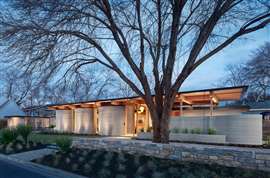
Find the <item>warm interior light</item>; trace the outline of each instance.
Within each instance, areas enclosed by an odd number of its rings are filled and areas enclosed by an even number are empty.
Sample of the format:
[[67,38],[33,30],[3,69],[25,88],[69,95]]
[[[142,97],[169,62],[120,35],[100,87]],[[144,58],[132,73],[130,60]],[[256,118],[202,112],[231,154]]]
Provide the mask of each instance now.
[[144,112],[145,108],[142,106],[141,105],[137,111],[139,114]]
[[211,98],[214,103],[218,103],[218,100],[214,97]]

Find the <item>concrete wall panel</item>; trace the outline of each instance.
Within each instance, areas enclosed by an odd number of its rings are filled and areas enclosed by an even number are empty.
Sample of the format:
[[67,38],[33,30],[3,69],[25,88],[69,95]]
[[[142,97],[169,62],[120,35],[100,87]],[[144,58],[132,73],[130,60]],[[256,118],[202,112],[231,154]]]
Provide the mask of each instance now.
[[67,132],[73,132],[72,123],[72,111],[70,110],[56,110],[56,128],[54,128],[58,131]]
[[74,110],[74,133],[83,134],[94,134],[95,132],[93,118],[93,109],[87,108],[79,108]]
[[243,114],[239,115],[222,116],[208,117],[172,117],[170,121],[170,128],[178,128],[182,129],[186,128],[191,129],[196,128],[200,128],[206,132],[208,128],[214,128],[217,130],[217,134],[226,135],[226,140],[228,143],[237,144],[260,145],[262,144],[262,119],[261,115],[253,114]]
[[117,136],[124,135],[124,125],[125,107],[123,106],[102,106],[100,107],[99,108],[99,116],[98,114],[99,122],[99,134],[102,135],[108,135]]

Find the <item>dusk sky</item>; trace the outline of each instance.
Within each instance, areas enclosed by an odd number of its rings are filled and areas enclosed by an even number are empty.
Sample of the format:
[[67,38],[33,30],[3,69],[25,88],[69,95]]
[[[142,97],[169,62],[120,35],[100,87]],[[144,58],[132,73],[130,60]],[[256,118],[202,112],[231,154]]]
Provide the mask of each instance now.
[[244,36],[243,38],[236,41],[231,45],[223,50],[203,64],[196,70],[192,73],[181,88],[180,91],[187,90],[192,90],[210,88],[217,86],[214,84],[219,84],[224,77],[226,73],[225,67],[230,64],[235,64],[242,63],[250,59],[251,53],[266,42],[270,42],[270,26],[268,26],[262,30],[253,33],[249,35]]

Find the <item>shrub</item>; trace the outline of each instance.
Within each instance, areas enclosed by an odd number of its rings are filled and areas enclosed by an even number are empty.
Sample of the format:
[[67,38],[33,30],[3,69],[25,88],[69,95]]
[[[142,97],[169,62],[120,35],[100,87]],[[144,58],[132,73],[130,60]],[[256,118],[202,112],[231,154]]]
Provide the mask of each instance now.
[[141,128],[140,131],[141,132],[143,133],[144,132],[144,128]]
[[270,146],[270,136],[267,136],[264,141],[265,141],[265,145]]
[[191,133],[194,134],[201,134],[202,132],[203,131],[199,128],[195,128],[191,130]]
[[118,160],[120,163],[124,163],[128,160],[125,158],[125,154],[123,153],[119,153],[118,156]]
[[71,170],[73,171],[77,171],[79,167],[79,166],[77,163],[73,163],[71,166]]
[[157,169],[157,167],[154,161],[150,160],[149,161],[148,160],[146,164],[149,169],[153,171]]
[[87,174],[91,172],[92,170],[92,169],[91,165],[90,165],[86,163],[86,164],[83,165],[83,170],[85,174]]
[[102,169],[98,172],[98,177],[102,178],[106,178],[111,177],[111,172],[107,169],[104,168]]
[[20,125],[17,127],[17,131],[20,136],[22,136],[23,139],[26,144],[27,144],[28,140],[29,137],[32,132],[32,127],[29,125]]
[[114,177],[117,178],[127,178],[127,176],[123,174],[118,174]]
[[104,159],[109,160],[109,161],[113,158],[114,154],[112,152],[108,152],[104,155]]
[[172,133],[180,133],[180,129],[178,128],[173,128],[172,131]]
[[53,129],[57,126],[53,125],[49,125],[49,127],[47,128]]
[[17,130],[15,129],[11,129],[5,128],[7,129],[2,129],[1,134],[1,140],[3,144],[8,144],[14,141],[15,141],[18,136]]
[[193,129],[195,130],[195,134],[201,134],[202,132],[203,131],[199,128],[198,128]]
[[118,166],[118,171],[120,172],[124,172],[126,168],[125,164],[121,164],[121,162]]
[[189,132],[188,128],[184,128],[182,131],[182,133],[189,133]]
[[140,164],[140,156],[136,155],[134,155],[134,161],[133,162],[135,166],[139,166]]
[[139,166],[136,172],[136,177],[139,177],[137,176],[143,175],[146,170],[146,169],[145,165],[141,165],[140,168]]
[[71,148],[72,143],[72,139],[69,137],[64,136],[57,138],[55,141],[57,145],[60,149],[60,151],[64,152],[68,152]]
[[153,171],[152,177],[155,178],[162,178],[166,177],[165,173],[157,171],[155,171],[154,173]]
[[152,132],[153,130],[152,126],[151,128],[150,126],[148,129],[147,127],[147,132]]
[[211,135],[215,135],[217,131],[215,130],[217,129],[211,128],[208,129],[208,134]]

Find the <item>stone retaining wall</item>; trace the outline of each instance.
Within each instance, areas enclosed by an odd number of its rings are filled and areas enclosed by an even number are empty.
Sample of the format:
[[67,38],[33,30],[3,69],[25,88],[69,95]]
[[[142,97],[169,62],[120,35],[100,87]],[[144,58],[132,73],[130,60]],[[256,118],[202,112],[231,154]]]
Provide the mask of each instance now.
[[270,171],[270,150],[266,149],[223,146],[206,145],[198,144],[171,143],[169,144],[158,144],[150,142],[150,141],[132,140],[109,138],[75,138],[73,145],[81,148],[96,149],[105,149],[111,151],[115,151],[119,152],[123,151],[132,154],[138,154],[149,155],[162,158],[185,161],[192,161],[205,163],[209,164],[214,163],[227,166],[236,167],[240,167],[253,169],[257,169],[266,171]]

